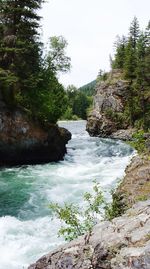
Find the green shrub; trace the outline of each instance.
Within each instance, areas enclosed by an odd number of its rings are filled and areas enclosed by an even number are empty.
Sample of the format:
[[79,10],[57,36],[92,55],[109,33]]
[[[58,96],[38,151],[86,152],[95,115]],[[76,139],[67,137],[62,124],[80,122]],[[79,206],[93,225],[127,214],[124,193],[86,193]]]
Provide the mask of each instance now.
[[114,190],[112,192],[112,203],[110,204],[106,204],[105,209],[105,218],[108,220],[112,220],[113,218],[121,216],[125,211],[126,210],[126,206],[124,202],[123,203],[123,198],[122,194],[117,193],[116,194]]
[[142,130],[141,130],[137,131],[137,132],[133,134],[133,139],[134,139],[131,143],[130,141],[130,145],[134,147],[139,153],[142,153],[146,151],[146,147],[145,145],[146,139],[144,137],[144,131]]
[[97,222],[97,220],[99,216],[99,214],[102,214],[102,205],[104,205],[105,204],[103,195],[99,185],[96,181],[93,187],[93,194],[86,192],[83,197],[83,198],[85,202],[85,207],[81,208],[77,205],[75,205],[71,203],[67,204],[65,202],[64,206],[61,206],[57,203],[51,203],[49,206],[51,210],[52,214],[52,217],[55,216],[62,221],[62,225],[58,233],[59,236],[64,236],[65,240],[69,240],[69,241],[88,232],[89,233],[91,232],[93,227]]

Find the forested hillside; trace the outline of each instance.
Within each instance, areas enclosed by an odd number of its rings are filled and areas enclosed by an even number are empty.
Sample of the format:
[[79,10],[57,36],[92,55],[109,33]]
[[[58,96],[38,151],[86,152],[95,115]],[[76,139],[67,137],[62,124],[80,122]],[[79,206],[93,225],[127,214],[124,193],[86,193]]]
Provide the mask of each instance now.
[[80,91],[84,93],[89,96],[95,95],[94,94],[95,92],[96,80],[93,80],[93,81],[79,88],[79,92]]

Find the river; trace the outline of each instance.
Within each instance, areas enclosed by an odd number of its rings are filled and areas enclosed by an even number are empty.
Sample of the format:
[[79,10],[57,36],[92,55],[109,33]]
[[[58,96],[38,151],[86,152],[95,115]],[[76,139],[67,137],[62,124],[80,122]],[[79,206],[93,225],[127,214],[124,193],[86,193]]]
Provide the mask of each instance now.
[[78,121],[76,122],[62,122],[59,124],[72,132],[72,140],[67,144],[68,151],[64,160],[57,163],[51,163],[43,165],[34,165],[9,168],[2,168],[0,171],[0,269],[26,269],[28,265],[34,262],[44,254],[57,247],[64,240],[57,237],[57,231],[60,225],[59,221],[56,219],[51,220],[51,213],[48,207],[49,202],[58,202],[62,204],[64,202],[82,203],[82,197],[83,193],[92,189],[93,184],[93,180],[97,180],[105,193],[106,198],[110,199],[109,192],[123,176],[125,168],[129,162],[133,154],[132,148],[120,141],[116,141],[109,139],[91,138],[85,130],[86,121]]

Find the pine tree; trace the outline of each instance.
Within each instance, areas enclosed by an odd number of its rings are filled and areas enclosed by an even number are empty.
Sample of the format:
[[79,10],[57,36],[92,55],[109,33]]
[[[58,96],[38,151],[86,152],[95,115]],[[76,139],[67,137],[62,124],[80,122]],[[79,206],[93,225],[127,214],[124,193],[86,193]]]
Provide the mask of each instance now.
[[114,69],[118,68],[116,69],[122,69],[124,67],[125,55],[126,45],[127,41],[125,36],[121,36],[123,37],[121,39],[118,35],[117,40],[115,43],[115,50],[116,50],[115,54],[115,58],[112,63],[112,68]]
[[140,34],[139,22],[138,21],[136,17],[134,17],[133,21],[131,23],[129,30],[129,38],[130,38],[133,49],[135,50],[136,48],[137,41]]
[[143,122],[142,125],[145,126],[146,107],[145,104],[145,85],[146,87],[145,80],[145,58],[146,48],[145,37],[143,33],[142,32],[137,42],[137,62],[136,71],[136,80],[135,85],[137,96],[138,103],[137,106],[136,111],[137,109],[139,113],[138,118],[142,118]]
[[4,0],[0,2],[0,25],[4,25],[3,26],[1,37],[2,37],[0,44],[0,66],[3,71],[0,75],[0,81],[4,96],[5,96],[8,102],[8,96],[12,104],[16,92],[21,91],[29,90],[37,85],[38,79],[38,75],[40,68],[40,44],[38,40],[38,30],[40,17],[37,15],[37,11],[41,6],[42,0]]
[[149,21],[145,31],[145,37],[146,47],[150,47],[150,21]]
[[145,54],[145,78],[147,82],[148,85],[150,85],[150,20],[147,27],[146,26],[145,35],[145,47],[146,45]]
[[132,80],[136,77],[135,70],[137,62],[136,54],[134,49],[132,45],[132,39],[130,38],[127,44],[125,54],[125,59],[124,66],[125,78],[128,79]]
[[130,122],[131,126],[134,126],[134,123],[136,119],[138,111],[137,107],[139,107],[138,102],[139,101],[137,97],[137,91],[134,84],[136,78],[137,58],[137,44],[140,32],[139,28],[139,24],[137,19],[135,16],[130,26],[129,32],[129,36],[128,41],[126,47],[125,53],[124,72],[125,78],[129,80],[128,100],[128,106],[130,118]]
[[144,87],[144,91],[145,109],[144,126],[144,127],[147,131],[150,127],[150,21],[149,21],[145,31],[145,51],[144,68],[144,81],[145,79]]
[[132,45],[132,39],[130,38],[127,44],[125,54],[124,71],[125,79],[127,79],[129,80],[128,95],[128,107],[129,111],[130,121],[131,126],[135,125],[134,124],[135,117],[134,115],[135,113],[134,104],[135,106],[134,101],[135,94],[133,82],[135,80],[136,76],[136,71],[135,73],[137,61],[136,57],[136,53],[135,50]]
[[136,89],[138,92],[138,96],[140,107],[141,114],[140,117],[142,120],[142,127],[147,131],[150,126],[150,23],[148,23],[148,25],[145,31],[145,33],[141,33],[137,43],[137,60],[136,77],[136,81],[135,86],[136,84]]

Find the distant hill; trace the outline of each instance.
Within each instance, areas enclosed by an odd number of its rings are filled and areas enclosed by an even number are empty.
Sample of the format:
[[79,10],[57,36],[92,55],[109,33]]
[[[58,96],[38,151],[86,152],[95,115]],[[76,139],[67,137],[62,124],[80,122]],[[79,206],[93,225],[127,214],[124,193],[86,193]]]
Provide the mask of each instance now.
[[96,83],[96,80],[93,80],[93,81],[79,88],[78,90],[84,93],[89,96],[90,96],[94,95]]

